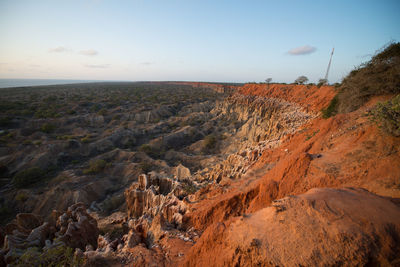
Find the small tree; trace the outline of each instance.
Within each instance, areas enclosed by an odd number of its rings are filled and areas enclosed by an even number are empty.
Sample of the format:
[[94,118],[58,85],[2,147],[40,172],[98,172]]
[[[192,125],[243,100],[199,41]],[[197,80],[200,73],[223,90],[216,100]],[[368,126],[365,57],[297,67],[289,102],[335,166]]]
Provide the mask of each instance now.
[[320,87],[323,85],[326,85],[328,83],[327,79],[321,79],[323,78],[319,79],[317,86]]
[[295,81],[294,83],[299,84],[303,84],[307,82],[308,82],[308,78],[305,76],[299,76]]
[[272,78],[268,78],[264,81],[267,83],[267,88],[269,89],[270,82],[272,81]]

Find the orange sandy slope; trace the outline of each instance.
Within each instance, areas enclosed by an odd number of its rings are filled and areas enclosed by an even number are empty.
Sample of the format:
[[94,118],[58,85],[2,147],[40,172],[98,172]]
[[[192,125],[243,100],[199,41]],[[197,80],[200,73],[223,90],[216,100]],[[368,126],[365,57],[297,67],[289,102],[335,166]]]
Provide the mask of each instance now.
[[[400,198],[400,139],[386,135],[371,122],[366,113],[378,99],[373,99],[357,111],[347,114],[341,114],[329,119],[316,118],[293,134],[283,138],[281,146],[275,149],[265,151],[256,164],[252,167],[254,172],[262,174],[246,180],[233,181],[229,187],[212,186],[202,191],[202,200],[192,205],[192,211],[183,219],[187,226],[203,230],[211,226],[215,228],[217,224],[225,221],[232,217],[255,212],[270,205],[271,201],[290,195],[302,194],[313,188],[320,187],[360,187],[379,195]],[[237,93],[278,98],[301,105],[309,112],[317,112],[328,105],[335,94],[333,87],[327,86],[319,88],[315,86],[274,84],[268,85],[248,84],[239,89]],[[198,244],[214,239],[208,235],[200,237]],[[274,166],[268,171],[263,171],[266,165]],[[195,245],[192,249],[202,249]],[[186,260],[190,261],[190,252]],[[202,257],[197,252],[195,257]]]

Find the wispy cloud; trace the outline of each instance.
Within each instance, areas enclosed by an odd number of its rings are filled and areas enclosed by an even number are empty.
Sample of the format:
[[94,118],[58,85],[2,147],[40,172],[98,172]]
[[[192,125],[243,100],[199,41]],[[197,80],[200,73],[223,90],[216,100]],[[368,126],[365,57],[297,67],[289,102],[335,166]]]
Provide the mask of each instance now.
[[147,66],[155,64],[154,62],[141,62],[140,65],[144,65]]
[[314,47],[307,45],[303,46],[302,46],[294,48],[288,51],[288,54],[293,55],[303,55],[310,54],[316,51],[317,49]]
[[68,52],[71,50],[63,46],[60,46],[55,48],[51,48],[50,47],[49,52],[56,53],[61,53]]
[[110,64],[85,64],[84,66],[88,68],[109,68],[110,66]]
[[98,51],[97,51],[93,49],[90,49],[86,50],[81,50],[79,53],[79,54],[89,56],[94,56],[98,55]]

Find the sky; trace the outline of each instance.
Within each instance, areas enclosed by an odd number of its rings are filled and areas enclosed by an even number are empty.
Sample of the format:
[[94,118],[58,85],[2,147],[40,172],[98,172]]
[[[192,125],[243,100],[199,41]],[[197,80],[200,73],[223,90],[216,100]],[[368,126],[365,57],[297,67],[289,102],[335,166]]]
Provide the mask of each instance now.
[[274,82],[293,82],[299,75],[306,75],[313,83],[324,77],[332,48],[335,48],[328,82],[339,82],[355,67],[369,60],[376,51],[391,41],[400,41],[400,0],[379,0],[337,0],[333,1],[281,0],[270,1],[247,0],[117,0],[0,0],[0,78],[110,80],[139,81],[167,81],[260,82],[270,77]]

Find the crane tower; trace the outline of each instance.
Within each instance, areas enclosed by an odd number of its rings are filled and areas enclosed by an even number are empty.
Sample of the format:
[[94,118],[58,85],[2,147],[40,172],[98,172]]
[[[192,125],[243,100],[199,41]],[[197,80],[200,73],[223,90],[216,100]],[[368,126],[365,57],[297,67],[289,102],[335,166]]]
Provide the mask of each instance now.
[[327,82],[328,80],[328,76],[331,64],[332,58],[334,52],[334,48],[333,47],[331,54],[327,69],[325,77],[325,81]]

